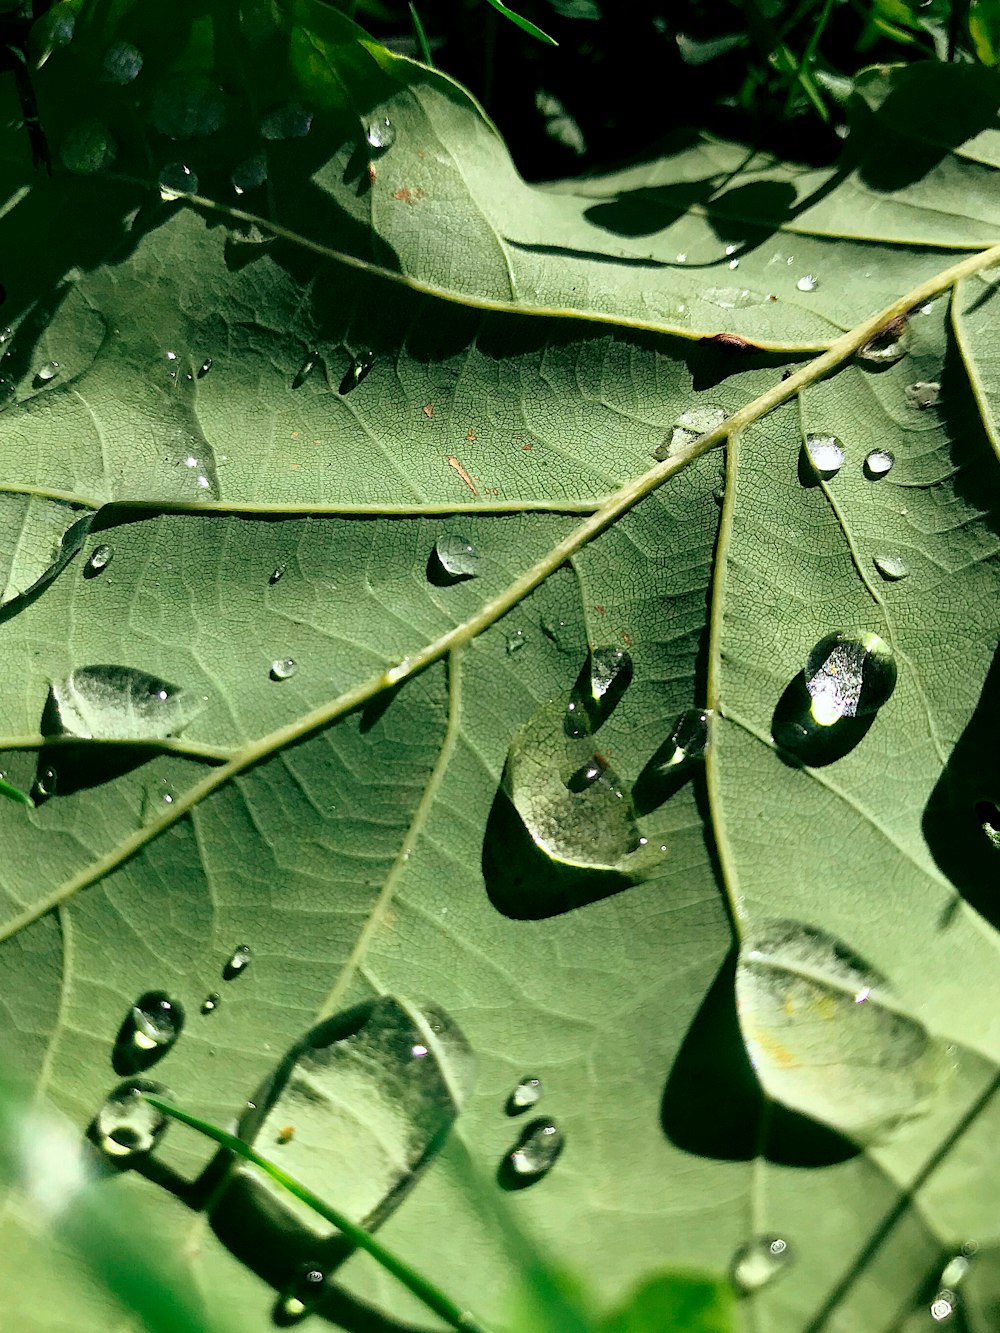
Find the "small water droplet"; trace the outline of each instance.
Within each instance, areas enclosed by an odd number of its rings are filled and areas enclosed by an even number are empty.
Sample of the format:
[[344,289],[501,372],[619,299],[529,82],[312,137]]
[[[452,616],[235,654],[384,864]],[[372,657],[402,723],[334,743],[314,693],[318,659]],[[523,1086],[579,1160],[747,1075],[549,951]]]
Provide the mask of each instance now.
[[831,479],[839,472],[844,460],[844,450],[840,441],[835,435],[815,433],[805,435],[805,447],[808,458],[814,472],[823,480]]
[[107,168],[114,160],[117,153],[117,145],[105,127],[96,121],[84,121],[70,130],[60,149],[61,159],[68,170],[78,174],[92,174]]
[[797,281],[796,286],[797,290],[804,292],[811,292],[817,289],[819,285],[819,279],[812,272],[804,275]]
[[687,252],[678,252],[676,255],[675,262],[678,264],[683,264],[687,262]]
[[361,353],[352,358],[351,363],[340,384],[338,392],[343,396],[357,388],[370,372],[375,364],[375,353],[369,350]]
[[14,331],[10,326],[6,326],[0,329],[0,346],[4,346],[13,339]]
[[436,539],[433,555],[440,572],[449,583],[472,578],[478,573],[480,558],[475,545],[464,536],[447,534],[440,536]]
[[909,341],[909,326],[905,317],[900,316],[892,320],[859,350],[858,355],[860,360],[873,364],[889,365],[898,361],[907,353]]
[[592,648],[572,689],[566,711],[566,735],[576,738],[587,736],[596,731],[611,714],[631,682],[633,675],[632,659],[627,650],[613,646]]
[[273,681],[283,681],[288,679],[294,675],[298,668],[297,662],[291,658],[276,659],[272,662],[268,673]]
[[525,1076],[514,1088],[507,1099],[506,1110],[509,1115],[516,1115],[537,1104],[544,1091],[543,1084],[537,1077]]
[[286,571],[287,563],[282,563],[274,568],[268,580],[270,585],[274,585],[282,579]]
[[265,154],[261,153],[247,158],[236,166],[231,173],[230,180],[234,191],[238,196],[261,187],[267,179],[267,160]]
[[242,974],[252,961],[252,951],[249,945],[242,944],[235,949],[223,968],[223,979],[229,981]]
[[[749,308],[766,303],[766,296],[754,290],[744,287],[707,287],[701,293],[702,298],[710,303],[727,310]],[[729,268],[737,266],[739,261],[735,260],[730,263]]]
[[907,577],[909,573],[908,567],[901,557],[887,554],[878,554],[873,557],[873,563],[880,574],[888,581],[898,581]]
[[713,715],[711,710],[689,709],[679,714],[666,745],[657,753],[662,754],[661,765],[664,769],[675,769],[700,760],[704,757],[708,742],[710,721]]
[[148,1092],[167,1100],[173,1101],[172,1093],[160,1083],[139,1079],[120,1083],[110,1094],[99,1110],[91,1127],[90,1136],[107,1156],[121,1160],[143,1155],[151,1151],[169,1125],[168,1117],[144,1099],[142,1093]]
[[716,405],[706,405],[687,410],[676,419],[671,434],[668,439],[653,451],[653,457],[661,460],[694,443],[705,435],[719,427],[725,421],[727,414],[725,409]]
[[517,1143],[505,1158],[510,1175],[518,1182],[525,1183],[539,1179],[549,1172],[562,1151],[564,1144],[564,1136],[553,1121],[537,1118],[525,1127]]
[[939,1283],[941,1289],[954,1289],[960,1286],[967,1275],[970,1267],[971,1257],[963,1252],[953,1256],[945,1265],[940,1276]]
[[58,778],[55,768],[51,766],[43,766],[36,777],[33,794],[38,799],[43,799],[57,795],[58,787]]
[[218,992],[211,992],[206,997],[201,1006],[200,1011],[204,1016],[214,1011],[220,1002],[220,996]]
[[269,112],[261,119],[260,132],[263,138],[274,141],[306,137],[311,127],[314,113],[298,103],[288,103]]
[[162,991],[149,991],[140,996],[127,1015],[118,1034],[113,1059],[115,1071],[128,1074],[147,1068],[167,1054],[179,1037],[184,1025],[184,1010],[181,1004]]
[[111,561],[113,557],[113,550],[111,546],[106,544],[96,546],[87,561],[84,571],[85,576],[93,577],[103,571]]
[[907,401],[911,406],[920,410],[926,410],[938,405],[940,401],[941,387],[940,382],[928,381],[918,381],[906,387],[904,391]]
[[805,670],[806,686],[812,701],[811,714],[819,726],[828,726],[843,719],[870,715],[883,706],[894,690],[897,674],[895,660],[887,644],[876,634],[855,635],[844,630],[823,637],[808,654]]
[[142,53],[130,43],[121,40],[109,47],[105,54],[102,66],[103,77],[106,82],[123,86],[133,81],[142,69],[143,61]]
[[198,378],[204,378],[212,368],[214,363],[213,358],[209,357],[203,360],[199,366],[196,373]]
[[388,117],[378,117],[369,122],[366,131],[366,139],[371,148],[377,151],[384,151],[392,146],[396,138],[396,129]]
[[310,351],[292,380],[292,390],[298,390],[314,370],[320,355],[318,351]]
[[869,479],[874,480],[882,478],[892,469],[894,462],[894,456],[890,451],[883,449],[876,449],[869,452],[864,461],[864,472]]
[[739,266],[740,261],[739,258],[734,258],[729,261],[728,266],[730,270],[736,270]]
[[752,1239],[740,1247],[733,1257],[730,1272],[732,1282],[741,1294],[750,1294],[769,1284],[788,1269],[793,1260],[793,1250],[783,1237],[775,1235],[762,1235]]
[[159,190],[161,199],[165,202],[173,201],[188,195],[196,194],[199,184],[197,175],[184,163],[172,163],[165,166],[159,174]]
[[519,628],[512,631],[506,635],[505,639],[506,651],[507,655],[513,655],[523,649],[528,644],[529,639],[524,630]]
[[311,1313],[322,1300],[326,1287],[326,1276],[322,1268],[315,1264],[304,1264],[296,1276],[282,1291],[278,1304],[278,1316],[281,1323],[296,1322]]
[[945,1323],[952,1319],[956,1311],[958,1300],[955,1292],[948,1289],[941,1289],[936,1295],[930,1304],[929,1311],[932,1319],[937,1323]]
[[39,387],[55,378],[59,370],[59,363],[54,361],[48,361],[38,368],[35,374],[35,386]]
[[729,256],[735,253],[738,248],[738,244],[732,243],[726,245],[725,250],[725,254]]

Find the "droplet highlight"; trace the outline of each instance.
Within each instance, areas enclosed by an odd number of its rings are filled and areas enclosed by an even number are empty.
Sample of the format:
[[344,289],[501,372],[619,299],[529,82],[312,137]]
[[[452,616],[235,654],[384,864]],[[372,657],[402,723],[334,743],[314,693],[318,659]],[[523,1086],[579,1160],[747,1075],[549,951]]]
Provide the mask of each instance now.
[[366,140],[370,147],[377,151],[385,151],[394,144],[396,137],[396,130],[389,117],[377,117],[368,123],[366,130]]
[[508,1115],[517,1115],[537,1104],[542,1096],[544,1089],[541,1080],[533,1076],[524,1076],[511,1092],[507,1100],[506,1107]]
[[40,366],[35,374],[36,387],[40,386],[53,380],[59,372],[59,363],[54,361],[48,361]]
[[318,1264],[305,1264],[282,1292],[279,1299],[277,1314],[281,1323],[292,1323],[304,1318],[314,1310],[322,1299],[326,1288],[326,1274]]
[[65,679],[55,682],[51,688],[51,699],[61,732],[83,738],[120,739],[162,738],[176,734],[200,709],[203,704],[189,693],[153,675],[131,667],[116,665],[95,665],[77,668]]
[[832,434],[812,433],[805,436],[805,450],[813,471],[823,480],[832,479],[840,470],[844,461],[844,450],[840,440]]
[[266,155],[260,153],[252,156],[239,163],[233,170],[230,177],[230,181],[235,194],[239,196],[257,189],[265,183],[268,175]]
[[298,669],[297,661],[291,658],[273,660],[269,670],[270,678],[276,682],[286,680],[295,675]]
[[197,175],[184,163],[170,163],[161,170],[158,183],[161,200],[169,202],[197,193],[199,183]]
[[85,565],[84,570],[85,577],[95,577],[104,571],[113,558],[113,550],[111,546],[106,544],[101,544],[94,548]]
[[207,1015],[215,1011],[220,1002],[221,997],[218,992],[210,992],[203,1001],[200,1009],[201,1015]]
[[357,388],[370,373],[375,363],[375,353],[371,351],[365,351],[352,358],[351,363],[340,384],[338,392],[343,396]]
[[748,1295],[768,1285],[788,1270],[793,1260],[793,1250],[785,1238],[777,1235],[762,1235],[753,1238],[738,1249],[733,1258],[730,1270],[731,1282],[741,1294]]
[[633,678],[633,662],[627,650],[613,646],[600,646],[592,649],[573,687],[566,709],[566,733],[572,737],[582,737],[592,734],[605,722],[620,701]]
[[127,1075],[143,1071],[164,1057],[177,1041],[183,1029],[185,1017],[183,1005],[163,991],[147,991],[135,1001],[120,1028],[113,1053],[112,1062],[116,1072]]
[[223,979],[229,981],[244,973],[252,960],[252,948],[246,944],[241,944],[233,952],[225,964],[223,971]]
[[799,278],[796,284],[797,291],[808,293],[817,289],[820,286],[818,277],[812,273],[808,273]]
[[869,452],[864,461],[864,473],[871,480],[878,480],[885,476],[892,468],[894,464],[894,456],[890,451],[883,449],[876,449]]
[[174,1100],[168,1088],[156,1082],[138,1079],[120,1083],[110,1094],[99,1110],[90,1128],[90,1137],[107,1157],[123,1162],[146,1155],[151,1151],[168,1127],[169,1118],[147,1101],[142,1094],[148,1092],[167,1100]]
[[723,407],[715,405],[706,405],[690,409],[680,414],[676,420],[669,437],[653,451],[653,457],[658,460],[662,460],[695,443],[705,435],[721,426],[726,419],[727,413]]
[[811,698],[811,717],[821,726],[829,726],[843,719],[870,715],[883,706],[894,690],[897,676],[895,660],[890,649],[877,634],[856,635],[846,631],[840,631],[823,637],[808,654],[805,670],[806,687]]
[[518,1141],[505,1158],[506,1175],[510,1181],[521,1185],[535,1182],[545,1176],[551,1170],[564,1148],[564,1135],[552,1120],[536,1119],[526,1126]]

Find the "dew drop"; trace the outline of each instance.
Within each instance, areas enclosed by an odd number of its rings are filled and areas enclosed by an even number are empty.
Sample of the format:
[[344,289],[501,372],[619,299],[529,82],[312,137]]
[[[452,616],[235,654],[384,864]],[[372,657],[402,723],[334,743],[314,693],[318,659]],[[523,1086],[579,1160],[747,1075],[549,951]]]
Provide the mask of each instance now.
[[947,1262],[942,1271],[939,1281],[941,1289],[955,1289],[962,1283],[969,1271],[971,1260],[971,1256],[965,1253],[960,1253],[955,1255]]
[[340,384],[338,392],[343,396],[357,388],[370,372],[375,364],[375,353],[369,350],[361,353],[352,358],[351,363]]
[[0,346],[4,346],[12,340],[14,335],[14,331],[10,326],[6,326],[0,329]]
[[679,714],[666,744],[657,752],[661,757],[658,765],[666,770],[684,767],[703,758],[708,744],[710,721],[713,715],[711,710],[689,709]]
[[173,201],[188,195],[196,194],[199,184],[197,175],[184,163],[172,163],[165,166],[159,174],[159,189],[161,199],[165,202]]
[[683,264],[687,262],[687,252],[677,252],[675,259],[676,264]]
[[162,991],[148,991],[138,998],[124,1021],[117,1038],[113,1062],[118,1072],[131,1073],[147,1068],[167,1054],[179,1037],[184,1025],[184,1010],[182,1005]]
[[860,360],[877,365],[889,365],[898,361],[907,353],[909,341],[909,326],[905,317],[900,316],[892,320],[859,350],[858,355]]
[[319,351],[310,351],[292,380],[292,390],[298,390],[306,380],[312,373],[319,359]]
[[840,440],[833,434],[807,434],[805,438],[805,449],[813,471],[823,480],[831,479],[839,472],[844,460],[844,451]]
[[796,284],[796,288],[801,292],[811,292],[817,289],[819,285],[819,279],[811,272],[800,277]]
[[59,363],[54,361],[48,361],[38,368],[35,374],[35,381],[36,387],[49,382],[57,376],[59,369]]
[[252,951],[250,945],[242,944],[235,949],[223,968],[223,980],[230,981],[245,972],[252,959]]
[[313,119],[313,113],[298,103],[289,103],[269,111],[262,119],[260,125],[260,133],[263,138],[274,141],[305,137],[309,132]]
[[304,1264],[296,1276],[283,1290],[279,1299],[277,1314],[280,1323],[296,1322],[311,1313],[323,1298],[326,1286],[326,1274],[317,1264]]
[[472,578],[478,573],[480,558],[475,545],[466,538],[460,535],[442,535],[437,538],[434,549],[434,557],[441,573],[450,583]]
[[388,117],[378,117],[369,122],[366,131],[366,138],[370,147],[377,151],[384,151],[392,146],[396,138],[396,129]]
[[528,645],[529,639],[524,630],[519,628],[512,631],[505,636],[505,647],[507,655],[514,655]]
[[142,53],[133,45],[122,40],[109,47],[105,54],[102,67],[104,81],[123,86],[133,81],[142,69],[143,61]]
[[286,571],[287,563],[282,563],[274,568],[268,580],[269,584],[273,586],[282,579]]
[[196,371],[197,377],[200,379],[205,377],[212,368],[214,363],[213,358],[209,357],[203,360]]
[[60,154],[64,165],[71,171],[78,174],[92,174],[103,170],[113,162],[117,152],[117,146],[105,127],[96,121],[84,121],[71,129],[61,147]]
[[732,1261],[730,1272],[732,1282],[741,1294],[750,1294],[769,1284],[787,1270],[793,1260],[793,1250],[783,1237],[775,1235],[762,1235],[749,1240],[737,1250]]
[[808,654],[805,670],[806,687],[811,698],[811,715],[819,726],[828,726],[843,719],[870,715],[882,707],[894,690],[897,674],[895,660],[887,644],[876,634],[855,635],[844,630],[823,637]]
[[549,1172],[562,1151],[564,1144],[564,1136],[553,1121],[540,1118],[532,1121],[525,1127],[518,1141],[505,1159],[510,1177],[520,1183],[527,1183],[541,1178]]
[[864,473],[871,480],[881,479],[892,469],[894,462],[894,456],[890,451],[882,449],[876,449],[869,452],[864,461]]
[[220,996],[218,992],[211,992],[206,997],[201,1006],[200,1010],[201,1014],[206,1015],[214,1011],[220,1002]]
[[614,646],[592,648],[573,687],[567,704],[565,729],[568,737],[584,737],[597,730],[611,714],[631,682],[633,675],[632,657],[625,649]]
[[956,1311],[958,1300],[955,1292],[949,1289],[941,1289],[930,1303],[929,1312],[935,1323],[943,1323],[951,1320]]
[[940,401],[941,387],[940,382],[926,381],[918,381],[906,387],[904,391],[908,403],[913,407],[921,410],[925,410],[938,405]]
[[873,557],[873,562],[876,568],[883,578],[889,581],[898,581],[907,577],[909,573],[908,567],[901,557],[887,554],[878,554]]
[[230,177],[232,187],[237,196],[258,189],[267,179],[267,160],[265,154],[261,153],[252,156],[239,163],[233,170]]
[[729,261],[728,266],[729,270],[736,270],[739,266],[740,261],[739,258],[734,258]]
[[517,1115],[538,1103],[544,1091],[543,1084],[536,1076],[525,1076],[514,1088],[507,1099],[506,1110],[509,1115]]
[[676,419],[670,437],[653,451],[653,457],[661,460],[692,444],[704,435],[718,428],[725,421],[727,414],[725,409],[716,405],[706,405],[687,410]]
[[288,679],[294,675],[298,669],[297,662],[291,658],[276,659],[271,663],[269,671],[270,678],[275,681],[283,681]]
[[90,1137],[107,1156],[119,1160],[141,1156],[150,1152],[169,1125],[169,1117],[146,1101],[142,1094],[148,1092],[167,1100],[174,1100],[171,1092],[159,1083],[139,1079],[120,1083],[109,1095],[97,1113],[90,1130]]
[[96,546],[87,561],[84,570],[85,577],[94,577],[103,571],[111,561],[113,557],[113,550],[111,546],[106,544]]

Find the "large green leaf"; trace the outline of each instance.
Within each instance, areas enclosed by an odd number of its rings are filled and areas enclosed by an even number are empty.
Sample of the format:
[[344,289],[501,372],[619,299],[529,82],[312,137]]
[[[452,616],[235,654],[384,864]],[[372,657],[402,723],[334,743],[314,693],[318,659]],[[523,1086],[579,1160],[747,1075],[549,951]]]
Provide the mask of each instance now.
[[[995,78],[972,68],[872,72],[862,78],[843,164],[817,173],[724,144],[688,141],[613,176],[543,189],[520,182],[495,131],[460,87],[363,40],[332,8],[85,4],[61,45],[62,4],[38,32],[35,83],[55,170],[33,169],[15,130],[3,152],[9,404],[0,417],[4,662],[0,733],[6,779],[40,798],[33,810],[4,801],[2,990],[8,1067],[85,1130],[119,1077],[121,1024],[140,995],[163,990],[188,1013],[181,1039],[149,1072],[199,1117],[256,1126],[246,1108],[315,1023],[386,994],[447,1011],[476,1053],[479,1077],[443,1151],[404,1199],[381,1200],[365,1136],[386,1110],[337,1078],[276,1104],[311,1109],[261,1148],[331,1203],[354,1199],[391,1245],[484,1320],[501,1326],[512,1305],[511,1247],[475,1182],[518,1183],[501,1164],[525,1126],[503,1110],[518,1079],[535,1074],[566,1145],[548,1174],[499,1202],[609,1306],[665,1265],[722,1272],[755,1235],[782,1235],[793,1261],[745,1301],[761,1329],[889,1329],[929,1300],[944,1259],[964,1242],[995,1243],[996,911],[997,368],[997,147]],[[150,1243],[178,1259],[206,1308],[265,1329],[296,1245],[237,1237],[189,1183],[212,1157],[204,1140],[174,1125],[144,1167],[104,1182],[146,1212]],[[600,820],[576,819],[581,854],[546,858],[510,806],[504,759],[545,729],[544,764],[588,754],[586,739],[553,745],[552,718],[605,648],[631,654],[633,680],[593,736],[597,764],[634,790],[636,850],[604,859]],[[52,1280],[53,1248],[26,1198],[14,1193],[4,1215],[0,1289],[14,1326],[62,1329],[108,1328],[108,1297],[83,1269]],[[812,646],[835,630],[885,640],[897,663],[897,686],[877,714],[816,728],[803,672]],[[407,1327],[427,1317],[362,1255],[339,1266],[326,1313],[352,1327]],[[713,708],[706,767],[665,763],[678,713]],[[856,358],[888,319],[914,310],[896,363]],[[801,453],[807,434],[837,436],[844,466],[821,480]],[[456,575],[433,552],[474,544],[479,564]],[[225,961],[245,942],[253,961],[223,984]],[[878,447],[896,460],[878,480],[862,464]]]

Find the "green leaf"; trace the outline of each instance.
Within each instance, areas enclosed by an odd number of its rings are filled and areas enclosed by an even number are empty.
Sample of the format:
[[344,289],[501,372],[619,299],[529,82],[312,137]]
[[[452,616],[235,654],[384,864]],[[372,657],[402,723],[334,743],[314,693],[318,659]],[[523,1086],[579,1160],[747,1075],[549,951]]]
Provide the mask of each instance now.
[[547,44],[555,46],[559,43],[536,25],[511,9],[500,0],[488,0],[489,4],[496,10],[528,34]]
[[[477,105],[447,77],[384,51],[326,5],[290,5],[81,5],[74,34],[33,75],[55,168],[36,173],[13,138],[0,153],[11,401],[0,416],[1,567],[8,575],[0,733],[5,781],[50,797],[31,810],[0,802],[4,1061],[83,1133],[120,1079],[123,1051],[199,1120],[245,1124],[254,1147],[335,1207],[350,1199],[406,1263],[490,1326],[503,1327],[524,1258],[469,1180],[480,1180],[562,1271],[583,1273],[606,1309],[665,1266],[722,1273],[753,1238],[784,1240],[781,1278],[741,1292],[760,1329],[884,1328],[917,1311],[963,1242],[996,1243],[997,911],[997,266],[1000,262],[995,76],[976,66],[867,71],[858,78],[843,161],[826,171],[700,137],[674,140],[661,157],[578,182],[527,186]],[[177,1126],[102,1181],[109,1200],[134,1202],[207,1311],[262,1332],[299,1261],[330,1263],[333,1321],[419,1328],[424,1312],[367,1260],[288,1226],[260,1201],[222,1225],[217,1161],[201,1137]],[[421,1087],[422,1040],[387,1041],[310,1099],[304,1077],[286,1125],[268,1098],[328,1021],[346,1032],[381,999],[447,1013],[478,1058],[478,1078],[449,1135],[476,1168],[471,1178],[433,1134],[413,1148],[411,1102],[384,1089]],[[15,1194],[4,1217],[0,1296],[17,1327],[31,1327],[40,1289],[51,1294],[53,1329],[112,1327],[110,1295],[47,1243]],[[636,874],[572,845],[549,858],[531,835],[539,792],[567,801],[578,773],[616,774],[646,858]],[[167,729],[137,725],[49,727],[50,692],[98,665],[120,682],[155,676],[199,707]],[[525,729],[592,684],[597,651],[628,651],[632,682],[596,713],[575,769],[522,788]],[[896,686],[868,713],[867,662],[812,651],[836,633],[893,652]],[[114,164],[86,176],[59,164],[83,109],[115,145]],[[187,1015],[167,1054],[128,1027],[136,999],[153,992]],[[372,1200],[370,1136],[390,1124],[408,1185]],[[706,759],[672,763],[679,714],[712,710]],[[844,463],[822,477],[802,453],[807,435],[836,436]],[[129,84],[103,80],[108,49],[125,41],[144,58]],[[530,1116],[507,1116],[508,1094],[527,1075],[546,1087]],[[822,692],[852,705],[824,728],[813,706]],[[554,1126],[563,1150],[536,1171],[532,1155]],[[479,556],[456,574],[442,550]]]
[[728,1333],[734,1326],[735,1314],[733,1293],[729,1285],[707,1274],[695,1272],[671,1271],[648,1280],[632,1296],[620,1311],[606,1319],[600,1326],[602,1333],[657,1333],[668,1328],[673,1333]]

